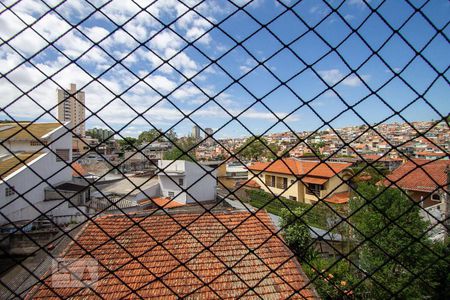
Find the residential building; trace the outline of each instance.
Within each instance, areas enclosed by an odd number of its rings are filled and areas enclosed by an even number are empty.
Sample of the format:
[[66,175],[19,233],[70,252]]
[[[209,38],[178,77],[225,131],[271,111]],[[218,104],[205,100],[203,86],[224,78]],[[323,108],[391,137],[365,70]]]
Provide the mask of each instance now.
[[114,138],[114,133],[112,130],[101,128],[93,128],[86,131],[86,134],[92,137],[97,139],[101,142]]
[[385,156],[374,154],[366,154],[368,155],[363,155],[362,158],[358,158],[359,163],[360,162],[367,162],[371,163],[375,165],[379,165],[391,172],[401,165],[403,161],[401,158],[390,158],[389,156],[385,155]]
[[426,208],[437,207],[441,212],[440,219],[444,220],[447,213],[449,201],[448,190],[448,175],[447,173],[450,168],[450,160],[443,159],[435,160],[413,159],[406,162],[389,175],[382,183],[383,185],[394,188],[398,187],[407,192],[410,197],[414,200],[421,203],[422,207]]
[[200,127],[196,125],[194,125],[192,129],[192,137],[196,140],[200,140],[201,138]]
[[344,203],[348,202],[350,187],[345,181],[352,177],[352,173],[349,167],[353,164],[345,162],[331,162],[321,163],[317,161],[292,158],[285,158],[270,162],[264,163],[258,162],[248,166],[248,178],[255,180],[258,185],[264,190],[299,202],[314,203],[320,199],[331,200],[337,194],[346,196],[344,200],[340,199],[339,203]]
[[[0,196],[2,207],[0,217],[0,225],[23,224],[31,224],[44,213],[56,223],[66,223],[72,221],[71,217],[87,213],[88,209],[85,205],[89,197],[89,191],[84,183],[72,183],[72,169],[70,165],[72,159],[71,144],[73,139],[67,129],[68,123],[62,125],[58,123],[37,123],[22,122],[18,123],[0,123],[0,139],[3,145],[0,149]],[[70,198],[70,203],[64,198]]]
[[407,161],[381,182],[385,186],[393,188],[398,187],[407,192],[411,199],[419,203],[423,209],[420,212],[423,218],[431,223],[433,226],[430,231],[430,237],[434,239],[442,239],[448,235],[447,228],[437,222],[449,222],[450,210],[450,198],[449,194],[450,174],[450,160],[446,159],[433,160],[417,159],[412,159]]
[[212,128],[205,128],[205,133],[208,135],[213,135],[214,131]]
[[196,163],[182,160],[161,160],[157,162],[159,171],[158,175],[161,191],[161,196],[169,198],[177,202],[185,204],[208,201],[212,201],[216,200],[217,171],[212,168],[205,166],[200,166]]
[[[65,298],[105,299],[120,298],[165,299],[180,298],[207,299],[236,299],[242,297],[272,299],[320,299],[296,258],[277,235],[275,227],[267,213],[263,212],[252,214],[248,211],[226,210],[208,212],[198,211],[165,213],[161,211],[150,214],[128,215],[110,215],[96,218],[93,222],[89,222],[67,247],[61,256],[62,261],[72,262],[82,257],[81,264],[68,264],[66,268],[51,268],[27,295],[29,299],[44,299],[56,295]],[[74,276],[68,276],[80,267],[92,266],[92,269],[85,269],[82,275],[84,283],[74,281]],[[130,252],[140,258],[135,261],[130,259]],[[118,247],[118,243],[126,243],[126,247]],[[164,276],[163,284],[156,276]],[[159,241],[164,241],[162,248]],[[129,226],[136,223],[140,226]],[[226,232],[232,228],[232,233]]]
[[58,89],[57,92],[58,114],[58,119],[62,122],[66,122],[70,121],[73,127],[73,133],[78,136],[85,137],[85,91],[78,91],[75,84],[70,84],[70,88],[67,90]]
[[215,142],[213,138],[212,137],[214,133],[214,130],[211,128],[205,128],[204,130],[207,138],[206,139],[206,144],[212,146],[214,143]]
[[248,177],[248,172],[247,167],[243,164],[239,162],[232,162],[227,164],[226,165],[226,181],[228,184],[227,188],[234,188],[240,182],[245,181]]

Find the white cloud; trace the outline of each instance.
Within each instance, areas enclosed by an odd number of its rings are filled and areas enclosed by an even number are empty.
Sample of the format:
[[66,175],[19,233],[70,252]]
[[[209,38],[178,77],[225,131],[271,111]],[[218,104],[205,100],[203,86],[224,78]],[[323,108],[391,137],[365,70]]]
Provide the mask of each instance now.
[[149,75],[144,81],[150,85],[150,86],[159,91],[162,93],[167,93],[172,91],[173,90],[177,87],[177,83],[174,82],[163,76],[157,75]]
[[[347,2],[349,6],[350,5],[356,6],[360,8],[364,8],[368,6],[367,5],[372,1],[370,0],[350,0]],[[368,4],[365,3],[367,2]]]
[[[257,7],[261,6],[264,2],[264,0],[231,0],[232,2],[241,7],[247,4],[248,4],[247,8],[248,6]],[[249,4],[247,3],[252,2]]]
[[[319,74],[328,84],[333,85],[340,81],[342,81],[339,83],[350,87],[356,87],[362,85],[362,81],[354,74],[348,75],[350,76],[345,75],[338,69],[330,69],[328,70],[318,71]],[[360,75],[361,78],[365,81],[369,80],[370,76],[368,75]],[[347,77],[343,80],[341,80],[345,77]]]
[[84,34],[85,34],[94,42],[98,42],[103,39],[111,33],[106,29],[103,27],[95,26],[93,27],[85,27],[82,29]]
[[[152,39],[150,42],[151,47],[160,51],[163,53],[167,53],[167,50],[170,49],[176,51],[178,50],[183,43],[182,39],[180,38],[174,33],[167,29],[165,29],[165,30],[159,33],[154,37]],[[154,32],[150,32],[152,37],[156,32],[152,31]],[[167,54],[165,58],[169,58],[167,56]]]
[[[202,90],[187,82],[167,64],[163,64],[156,73],[146,77],[145,82],[141,82],[122,67],[118,66],[109,71],[95,82],[91,82],[95,72],[107,69],[112,61],[104,51],[95,46],[82,56],[77,63],[91,72],[88,74],[55,50],[45,50],[37,63],[39,70],[26,63],[7,76],[33,99],[56,116],[56,89],[60,87],[68,87],[70,83],[75,83],[86,92],[86,105],[106,123],[116,126],[122,125],[135,118],[136,112],[144,112],[152,105],[160,101],[161,97],[147,85],[164,94],[177,90],[171,95],[186,115],[191,113],[197,105],[202,104],[217,93],[214,82],[202,82]],[[137,44],[129,34],[120,29],[110,36],[111,28],[106,25],[105,18],[96,12],[95,18],[102,21],[93,26],[85,23],[78,28],[90,38],[86,39],[78,30],[71,30],[54,45],[72,59],[76,59],[94,44],[90,41],[97,42],[105,38],[100,46],[117,59],[121,59]],[[189,77],[196,73],[201,66],[192,52],[177,53],[186,42],[166,28],[146,45],[165,59],[174,56],[169,63]],[[18,118],[33,118],[44,112],[32,100],[9,83],[6,78],[1,78],[0,83],[2,94],[0,105],[5,108],[15,99],[20,98],[15,104],[8,107],[6,111]],[[202,4],[201,11],[207,20],[191,11],[176,24],[177,31],[188,40],[195,40],[212,26],[208,21],[214,21],[214,16],[208,15],[211,4]],[[137,39],[141,41],[156,33],[161,25],[144,11],[126,25],[125,29]],[[72,27],[54,13],[50,13],[33,27],[48,40],[53,41]],[[135,66],[141,79],[164,62],[145,48],[141,48],[127,58],[126,63]],[[144,114],[152,123],[172,125],[184,116],[164,100]],[[12,40],[12,46],[26,54],[32,55],[48,44],[29,29]],[[131,1],[114,1],[101,10],[117,22],[124,22],[141,9]],[[182,14],[188,9],[176,0],[157,1],[148,10],[157,17]],[[26,26],[6,10],[0,16],[0,35],[5,38],[11,37]],[[92,10],[91,6],[78,0],[72,0],[59,7],[58,11],[65,17],[78,18]],[[0,70],[3,74],[14,68],[24,60],[7,47],[0,47]],[[47,8],[39,2],[24,0],[29,6],[21,5],[17,12],[28,23],[33,22],[36,16],[45,12]],[[216,108],[203,108],[195,112],[195,115],[215,120],[230,117],[217,106]],[[275,116],[268,112],[249,109],[240,118],[255,120],[276,120]],[[230,114],[238,115],[242,110],[231,95],[222,93],[217,99],[222,105],[229,105]],[[136,133],[140,126],[149,125],[140,117],[125,129],[127,134]],[[105,126],[101,120],[93,116],[88,121],[89,126]],[[217,72],[212,66],[202,73],[204,80],[208,80],[210,75]],[[211,35],[206,35],[198,42],[211,45]],[[136,86],[121,96],[125,103],[115,97],[137,82]],[[93,4],[97,6],[107,3],[102,0],[93,0]],[[152,1],[138,2],[142,8]],[[56,5],[57,0],[48,0],[50,5]],[[277,112],[278,117],[284,117],[287,113]],[[198,0],[193,0],[185,3],[190,6]],[[55,82],[44,79],[49,75]],[[114,99],[105,109],[101,107]],[[51,116],[47,116],[47,120],[52,120]]]

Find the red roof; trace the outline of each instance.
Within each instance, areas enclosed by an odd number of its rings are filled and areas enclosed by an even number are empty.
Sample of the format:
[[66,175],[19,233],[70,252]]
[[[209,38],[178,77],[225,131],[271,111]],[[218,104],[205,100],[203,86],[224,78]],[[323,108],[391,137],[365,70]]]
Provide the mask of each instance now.
[[247,187],[256,188],[260,188],[260,186],[255,180],[251,179],[252,180],[247,180],[243,182],[239,182],[239,185],[243,185]]
[[421,151],[423,152],[418,152],[414,153],[417,155],[424,156],[431,156],[440,157],[438,156],[444,157],[448,155],[442,152],[435,152],[425,151]]
[[[408,190],[427,192],[433,192],[438,186],[438,185],[442,187],[447,185],[447,178],[446,169],[450,164],[450,160],[436,160],[436,161],[421,159],[416,159],[408,161],[395,170],[387,178],[394,182],[403,189]],[[391,184],[386,178],[382,183],[387,186]]]
[[402,161],[402,159],[400,158],[391,158],[387,156],[385,156],[374,154],[366,154],[368,155],[363,155],[364,160],[371,161],[381,161],[379,162],[388,161]]
[[350,192],[346,191],[347,192],[342,192],[333,194],[333,195],[328,198],[325,199],[326,202],[337,204],[344,204],[348,203],[350,196]]
[[147,199],[143,199],[138,201],[138,204],[142,206],[145,205],[151,204],[151,203],[155,204],[160,207],[169,208],[184,206],[186,204],[178,202],[169,198],[153,197],[155,198]]
[[82,176],[86,176],[88,173],[83,167],[82,165],[76,162],[75,162],[71,164],[72,170],[72,176],[77,177]]
[[306,175],[319,177],[330,178],[334,176],[352,165],[351,163],[345,163],[331,162],[321,163],[317,161],[306,160],[302,160],[291,158],[284,158],[274,161],[276,162],[268,162],[266,163],[258,162],[248,166],[248,169],[256,171],[263,171],[265,168],[265,172],[279,173],[284,174],[300,176]]
[[306,183],[314,184],[318,184],[321,185],[328,181],[328,179],[312,177],[305,177],[300,180]]
[[[50,297],[97,299],[97,294],[106,299],[131,298],[144,298],[173,299],[186,296],[197,299],[227,298],[232,299],[242,296],[254,298],[258,295],[264,299],[309,298],[317,297],[310,284],[305,288],[309,281],[291,252],[275,233],[275,229],[267,213],[261,212],[255,216],[247,212],[234,212],[195,214],[161,214],[133,216],[115,215],[101,217],[89,222],[85,228],[68,247],[63,255],[63,259],[70,259],[92,257],[99,262],[96,283],[89,288],[72,287],[69,283],[70,276],[63,276],[57,271],[44,280],[47,285],[40,284],[28,294],[28,298],[39,299]],[[249,290],[249,286],[254,287],[254,292]],[[114,242],[108,235],[115,237]],[[139,222],[139,227],[133,222]]]

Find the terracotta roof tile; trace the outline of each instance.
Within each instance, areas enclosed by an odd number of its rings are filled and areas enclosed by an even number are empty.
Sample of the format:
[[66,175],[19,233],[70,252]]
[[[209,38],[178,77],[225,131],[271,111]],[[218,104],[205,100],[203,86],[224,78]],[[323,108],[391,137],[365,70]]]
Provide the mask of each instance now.
[[344,170],[352,165],[351,163],[341,163],[333,162],[321,163],[317,161],[303,160],[292,158],[283,158],[276,161],[272,163],[267,162],[267,163],[258,162],[248,166],[248,169],[256,171],[263,171],[267,166],[266,172],[286,174],[300,176],[304,175],[328,178],[335,176],[337,172],[338,173]]
[[254,180],[253,179],[249,180],[241,181],[237,182],[237,186],[244,186],[252,188],[258,188],[262,187]]
[[86,176],[88,173],[81,164],[77,162],[73,162],[71,165],[72,169],[72,176],[77,177],[82,176]]
[[[438,186],[446,186],[447,180],[446,168],[450,166],[450,160],[445,160],[441,159],[436,161],[421,159],[415,159],[406,162],[395,170],[387,178],[394,182],[403,189],[408,190],[427,192],[433,192]],[[387,186],[391,184],[386,178],[382,183]]]
[[138,204],[142,206],[144,206],[150,204],[157,204],[155,205],[159,207],[170,208],[183,206],[186,204],[178,202],[172,199],[165,197],[167,198],[161,197],[153,197],[155,198],[147,199],[143,199],[138,201]]
[[[140,222],[142,228],[136,227],[128,217],[121,215],[102,217],[94,220],[100,227],[117,240],[113,241],[98,228],[92,221],[78,237],[76,241],[91,252],[92,256],[106,266],[133,289],[137,289],[138,296],[100,265],[98,269],[98,280],[92,288],[104,298],[110,299],[123,297],[128,298],[153,298],[174,299],[188,295],[197,299],[236,298],[243,294],[245,298],[253,298],[257,295],[248,290],[248,285],[255,286],[254,291],[264,299],[280,299],[289,297],[294,291],[301,291],[292,298],[316,298],[316,292],[309,287],[304,287],[308,281],[299,264],[292,258],[292,254],[277,237],[272,234],[275,230],[268,215],[264,212],[258,213],[256,217],[247,212],[228,212],[202,215],[194,214],[172,214],[177,222],[167,215],[137,216],[132,217],[133,221]],[[64,298],[75,296],[85,299],[97,298],[93,291],[83,287],[77,295],[73,295],[80,288],[73,288],[64,282],[65,278],[61,277],[62,287],[54,287],[55,292]],[[71,243],[63,258],[73,258],[86,257],[86,252],[75,243]],[[28,296],[37,299],[56,296],[46,286],[42,285],[33,290]],[[189,232],[176,223],[178,222],[187,227]],[[131,254],[126,253],[118,244],[126,248]],[[131,256],[140,256],[137,261]],[[50,284],[51,275],[46,281]],[[162,276],[161,280],[154,276]],[[233,229],[233,234],[227,231]]]
[[350,194],[350,192],[346,191],[348,192],[344,192],[336,193],[329,197],[324,200],[327,201],[327,202],[337,204],[345,204],[349,202]]
[[303,178],[302,177],[302,181],[306,183],[315,184],[319,184],[321,185],[327,182],[328,180],[328,178],[320,178],[307,176]]

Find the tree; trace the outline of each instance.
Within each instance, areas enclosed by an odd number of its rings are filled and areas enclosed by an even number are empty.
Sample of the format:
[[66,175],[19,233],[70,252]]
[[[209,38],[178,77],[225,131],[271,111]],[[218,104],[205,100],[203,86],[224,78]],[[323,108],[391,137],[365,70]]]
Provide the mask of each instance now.
[[340,299],[344,298],[352,293],[350,288],[358,281],[356,268],[348,261],[339,257],[325,258],[318,256],[313,246],[313,239],[311,238],[309,228],[302,220],[308,221],[305,215],[307,209],[303,207],[297,207],[291,212],[286,209],[282,209],[282,219],[280,224],[283,229],[283,237],[287,244],[300,260],[307,275],[322,298],[327,299]]
[[159,130],[155,129],[149,129],[151,130],[141,132],[139,136],[138,137],[139,144],[146,143],[151,143],[155,141],[161,141],[163,140],[163,136],[161,134],[162,130],[160,128]]
[[[195,139],[191,137],[187,137],[189,138],[178,139],[180,140],[176,141],[171,150],[166,151],[164,154],[163,158],[166,160],[180,160],[195,161],[196,159],[195,153],[195,149],[192,149],[196,143]],[[190,155],[188,155],[183,152],[186,152]]]
[[305,222],[305,214],[306,208],[302,207],[297,207],[292,210],[292,212],[285,208],[281,209],[281,221],[280,225],[283,229],[283,237],[287,244],[295,254],[303,260],[308,258],[313,254],[312,247],[312,239],[310,235],[309,229]]
[[371,166],[370,167],[367,163],[363,162],[356,165],[351,168],[354,174],[355,174],[354,181],[359,183],[360,182],[364,181],[368,182],[372,184],[376,184],[387,176],[388,172],[388,171],[385,167],[378,163],[376,163]]
[[277,153],[279,149],[277,145],[273,144],[269,144],[265,138],[259,137],[261,138],[255,137],[249,137],[239,149],[239,155],[244,158],[250,160],[257,160],[263,157],[269,159],[275,159]]
[[137,147],[139,144],[138,139],[131,137],[123,137],[125,138],[117,141],[119,145],[123,151],[129,151],[136,150],[135,147]]
[[361,196],[355,196],[350,202],[350,207],[353,215],[349,220],[355,227],[355,237],[360,244],[359,259],[360,268],[372,276],[366,277],[360,289],[370,293],[370,298],[383,299],[392,297],[405,299],[416,298],[426,298],[436,292],[436,288],[442,279],[442,275],[437,274],[436,265],[449,264],[444,260],[438,260],[434,252],[442,252],[427,236],[429,225],[421,217],[419,213],[420,208],[402,191],[398,189],[390,189],[365,183],[360,185],[357,190]]

